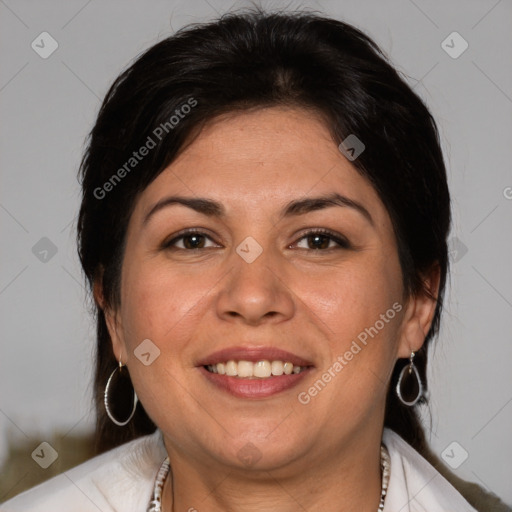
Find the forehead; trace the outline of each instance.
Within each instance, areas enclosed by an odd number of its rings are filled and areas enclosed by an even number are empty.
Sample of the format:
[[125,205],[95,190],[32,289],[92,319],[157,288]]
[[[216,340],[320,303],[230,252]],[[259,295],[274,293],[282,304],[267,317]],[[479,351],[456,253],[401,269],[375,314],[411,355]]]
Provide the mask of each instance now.
[[255,111],[224,115],[205,125],[201,132],[186,148],[147,188],[140,197],[138,208],[143,211],[167,194],[181,193],[188,195],[206,196],[227,204],[227,209],[277,209],[288,201],[315,195],[337,192],[369,205],[377,217],[386,215],[383,205],[369,181],[361,175],[342,154],[325,123],[317,114],[307,110],[273,107]]

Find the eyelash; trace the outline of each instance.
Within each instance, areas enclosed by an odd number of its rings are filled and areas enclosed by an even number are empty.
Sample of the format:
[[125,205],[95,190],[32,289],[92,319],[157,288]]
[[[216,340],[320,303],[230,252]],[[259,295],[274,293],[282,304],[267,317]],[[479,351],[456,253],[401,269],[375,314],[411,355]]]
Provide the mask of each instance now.
[[[332,241],[338,244],[338,247],[332,247],[324,249],[304,249],[311,251],[324,251],[322,252],[330,251],[334,249],[347,249],[351,248],[351,245],[347,239],[327,229],[320,228],[318,229],[313,229],[302,234],[295,244],[299,241],[306,239],[310,236],[319,235],[328,237]],[[162,249],[170,250],[193,251],[201,249],[210,249],[208,248],[198,248],[194,249],[180,248],[175,247],[176,242],[183,239],[188,235],[199,235],[204,236],[214,243],[214,241],[210,236],[203,232],[193,228],[182,231],[176,234],[171,240],[167,241],[162,244]]]

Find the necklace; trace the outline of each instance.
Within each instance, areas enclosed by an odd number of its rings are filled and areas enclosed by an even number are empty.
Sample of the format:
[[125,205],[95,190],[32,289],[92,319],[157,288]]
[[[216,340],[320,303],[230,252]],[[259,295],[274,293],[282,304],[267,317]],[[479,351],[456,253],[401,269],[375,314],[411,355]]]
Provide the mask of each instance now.
[[[157,474],[155,481],[153,493],[153,497],[148,506],[147,512],[162,512],[162,492],[165,481],[170,471],[169,457],[166,457],[161,466]],[[380,462],[382,478],[380,503],[377,512],[382,512],[384,508],[384,504],[389,482],[390,472],[390,457],[385,445],[381,444],[381,464]]]

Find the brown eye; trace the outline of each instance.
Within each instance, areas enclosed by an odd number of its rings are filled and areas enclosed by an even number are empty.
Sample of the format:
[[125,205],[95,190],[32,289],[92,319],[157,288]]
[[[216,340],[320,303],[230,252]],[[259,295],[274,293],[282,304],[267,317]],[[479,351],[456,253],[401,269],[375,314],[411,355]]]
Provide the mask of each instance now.
[[[210,237],[203,233],[195,231],[193,232],[183,233],[164,243],[162,248],[167,249],[189,250],[200,249],[206,249],[210,247],[218,247],[218,245],[213,242]],[[210,243],[210,245],[206,244]]]
[[204,235],[196,234],[192,234],[190,235],[186,235],[182,237],[183,241],[183,244],[186,249],[192,249],[203,248],[205,244],[206,237]]
[[307,238],[308,248],[313,249],[325,249],[329,247],[331,241],[330,237],[325,235],[313,234],[306,237]]
[[349,248],[350,246],[349,242],[341,236],[331,232],[321,230],[323,231],[311,231],[300,238],[296,245],[299,249],[321,250]]

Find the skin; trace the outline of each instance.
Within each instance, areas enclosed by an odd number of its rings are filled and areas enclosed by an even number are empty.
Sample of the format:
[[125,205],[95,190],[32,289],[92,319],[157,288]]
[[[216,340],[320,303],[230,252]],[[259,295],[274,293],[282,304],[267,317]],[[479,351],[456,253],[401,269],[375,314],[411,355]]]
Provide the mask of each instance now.
[[[122,270],[120,306],[111,309],[103,303],[100,282],[95,287],[96,300],[104,307],[115,354],[128,366],[136,392],[146,411],[162,431],[173,471],[164,488],[164,510],[253,511],[375,511],[379,505],[381,479],[379,463],[385,401],[391,373],[397,359],[407,357],[422,346],[434,313],[435,302],[423,294],[405,299],[396,243],[388,212],[369,182],[361,176],[339,150],[321,119],[304,110],[273,107],[256,111],[226,115],[207,125],[193,142],[140,194],[130,221]],[[237,345],[276,346],[311,360],[316,368],[297,387],[264,399],[238,399],[214,387],[195,366],[199,359],[215,351]],[[306,406],[297,401],[297,393],[307,390],[348,349],[357,335],[375,323],[396,302],[404,307]],[[372,223],[355,208],[334,206],[283,219],[280,214],[289,201],[337,192],[361,204],[371,215]],[[144,219],[158,201],[170,195],[207,198],[220,202],[226,210],[224,218],[208,216],[181,205],[163,207],[144,224]],[[161,247],[185,228],[196,228],[210,238],[199,238],[200,249],[185,249],[194,239],[178,240],[174,249]],[[149,366],[142,365],[133,352],[144,339],[149,339],[160,349],[160,356]],[[342,247],[330,239],[320,238],[320,248],[304,235],[312,228],[325,228],[348,239],[350,247]],[[248,235],[254,238],[264,251],[253,263],[247,263],[235,250]],[[262,457],[249,467],[236,454],[250,441]],[[437,272],[425,277],[426,286],[436,295],[439,281]]]

